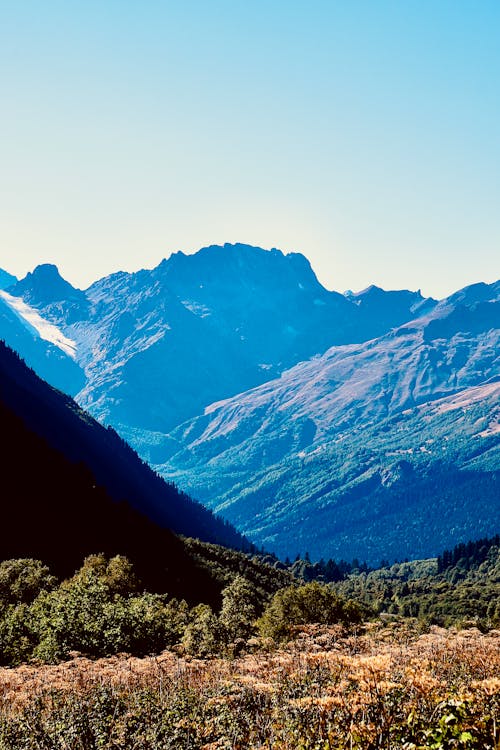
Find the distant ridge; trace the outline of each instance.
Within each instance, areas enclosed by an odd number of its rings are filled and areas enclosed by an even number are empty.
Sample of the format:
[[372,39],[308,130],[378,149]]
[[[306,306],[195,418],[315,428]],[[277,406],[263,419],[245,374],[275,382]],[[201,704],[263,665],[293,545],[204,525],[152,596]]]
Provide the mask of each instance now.
[[216,400],[228,397],[268,381],[296,363],[324,352],[330,345],[366,341],[414,317],[416,306],[431,309],[436,303],[412,292],[380,293],[352,298],[327,290],[319,283],[308,261],[302,254],[268,250],[239,243],[208,246],[193,254],[174,253],[155,268],[134,273],[120,272],[94,282],[84,293],[62,280],[55,266],[42,265],[9,290],[40,310],[40,314],[76,343],[76,360],[85,373],[85,383],[76,395],[78,402],[96,417],[121,431],[150,460],[158,460],[163,435]]
[[0,290],[3,290],[11,286],[17,282],[17,278],[15,276],[0,268]]
[[[314,556],[357,557],[375,565],[383,558],[399,559],[431,556],[444,547],[500,529],[500,284],[473,285],[430,308],[413,296],[421,316],[365,343],[333,347],[321,356],[299,364],[262,386],[208,406],[201,415],[177,427],[164,442],[165,461],[157,469],[183,486],[193,495],[225,515],[258,544],[262,544],[284,556],[307,550]],[[373,287],[360,296],[380,296]]]

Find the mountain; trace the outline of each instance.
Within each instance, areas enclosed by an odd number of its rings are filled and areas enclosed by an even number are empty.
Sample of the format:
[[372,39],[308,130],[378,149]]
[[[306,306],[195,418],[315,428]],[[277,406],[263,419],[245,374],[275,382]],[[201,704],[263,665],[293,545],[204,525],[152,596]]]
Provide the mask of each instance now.
[[386,291],[375,285],[371,285],[367,289],[355,294],[349,292],[348,297],[358,307],[365,326],[365,340],[376,337],[408,321],[431,311],[436,305],[436,301],[431,298],[423,298],[420,291],[414,292],[406,290],[394,290]]
[[[255,541],[285,555],[307,550],[317,556],[360,558],[375,564],[382,558],[423,557],[478,533],[488,535],[498,523],[498,380],[499,284],[475,284],[440,302],[406,290],[387,292],[375,286],[342,295],[323,288],[303,255],[240,245],[209,246],[192,255],[175,253],[151,270],[113,274],[80,291],[61,278],[56,266],[42,265],[3,292],[3,301],[27,323],[35,321],[39,337],[70,359],[82,380],[74,398],[96,418],[112,426],[168,479],[228,518]],[[161,514],[160,504],[151,496],[140,501],[148,514]]]
[[34,369],[45,380],[72,395],[76,394],[85,384],[84,370],[75,362],[73,342],[63,335],[57,327],[41,317],[35,309],[19,298],[1,289],[0,294],[0,339],[12,348],[21,353],[27,364]]
[[[284,254],[277,249],[266,251],[249,245],[207,246],[191,256],[176,252],[155,268],[134,273],[117,273],[95,282],[83,293],[62,280],[54,266],[40,266],[8,291],[30,305],[75,344],[75,360],[85,372],[85,383],[75,398],[98,419],[114,426],[148,458],[157,458],[162,449],[163,435],[190,417],[196,416],[209,404],[261,384],[280,374],[283,370],[324,351],[331,345],[364,341],[414,317],[414,310],[423,305],[432,308],[436,301],[423,299],[419,293],[391,293],[389,302],[384,291],[352,298],[325,289],[319,282],[305,257],[297,253]],[[375,306],[385,311],[382,317],[374,314]]]
[[2,491],[2,541],[0,547],[0,558],[33,557],[48,562],[59,575],[69,575],[80,565],[85,555],[98,552],[127,555],[136,565],[145,584],[193,600],[213,598],[217,587],[205,569],[201,570],[183,544],[171,531],[240,548],[250,549],[248,542],[227,524],[159,478],[113,430],[104,428],[78,407],[74,401],[41,380],[7,347],[0,343],[0,422],[3,434],[1,461]]
[[383,558],[417,558],[435,554],[439,549],[481,534],[486,535],[500,528],[500,282],[470,286],[426,310],[422,316],[368,342],[338,346],[283,373],[280,378],[205,408],[204,413],[173,430],[163,442],[164,460],[156,469],[185,488],[190,494],[220,512],[253,540],[283,555],[306,550],[315,556],[357,558],[376,564]]
[[20,297],[28,304],[36,308],[43,309],[50,320],[56,323],[63,321],[67,324],[86,315],[88,304],[85,292],[75,288],[68,282],[61,277],[56,266],[52,264],[43,264],[38,266],[33,273],[28,273],[26,277],[10,286],[9,290],[12,295]]
[[15,276],[0,268],[0,290],[6,289],[17,282],[17,278]]

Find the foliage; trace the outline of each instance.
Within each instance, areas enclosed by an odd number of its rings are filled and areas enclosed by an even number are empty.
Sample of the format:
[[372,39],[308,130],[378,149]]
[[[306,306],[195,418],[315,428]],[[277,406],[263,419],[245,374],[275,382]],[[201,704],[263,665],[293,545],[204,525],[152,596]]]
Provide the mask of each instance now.
[[218,653],[220,649],[222,639],[219,620],[208,605],[200,604],[191,610],[188,624],[183,634],[182,643],[187,652],[194,655],[204,657],[211,656]]
[[252,553],[248,554],[222,546],[208,543],[192,538],[185,538],[183,541],[188,554],[202,567],[210,572],[210,574],[223,588],[232,582],[235,576],[242,576],[251,584],[255,592],[256,597],[263,602],[280,588],[290,585],[293,581],[293,571],[287,570],[285,565],[272,555]]
[[306,552],[304,558],[298,556],[293,563],[288,562],[287,567],[295,578],[305,581],[310,581],[317,580],[325,582],[335,582],[343,580],[351,573],[356,572],[368,572],[369,568],[366,562],[361,563],[356,558],[350,563],[344,560],[337,561],[330,558],[326,561],[322,558],[314,563],[310,560],[308,552]]
[[[486,544],[484,539],[476,550],[476,559],[472,553],[465,557],[459,557],[455,552],[455,563],[439,570],[436,559],[402,563],[366,573],[351,574],[347,579],[334,585],[339,594],[354,598],[372,608],[375,612],[419,618],[422,622],[448,625],[472,622],[484,629],[500,626],[500,547],[496,546],[494,538],[491,544]],[[458,552],[473,549],[473,545],[461,545],[454,549]],[[444,554],[441,559],[449,559],[453,553]]]
[[498,534],[491,538],[485,538],[458,544],[451,550],[445,550],[437,559],[437,565],[438,573],[442,573],[447,570],[459,565],[468,569],[476,567],[487,560],[492,547],[500,547],[500,536]]
[[[13,665],[35,659],[45,662],[61,661],[75,651],[94,657],[125,652],[138,655],[153,654],[177,645],[190,654],[205,658],[215,655],[238,655],[257,631],[265,638],[287,640],[296,628],[311,623],[356,623],[376,613],[385,619],[399,616],[417,618],[423,631],[431,624],[475,624],[483,630],[500,625],[500,549],[493,539],[458,546],[453,552],[443,553],[440,573],[435,559],[395,564],[372,571],[353,560],[350,575],[332,585],[316,581],[297,584],[288,570],[272,556],[248,555],[188,539],[182,541],[189,557],[206,568],[207,573],[222,589],[218,605],[198,604],[190,610],[186,602],[161,594],[144,591],[130,560],[122,556],[90,555],[75,575],[58,585],[48,568],[38,561],[30,559],[9,560],[0,564],[0,662]],[[307,556],[304,560],[297,559],[290,567],[315,568]]]
[[39,561],[31,559],[12,559],[1,561],[0,566],[0,606],[16,603],[24,603],[33,601],[42,590],[51,590],[57,582],[55,577],[50,573],[49,568]]
[[312,582],[299,586],[291,586],[277,592],[259,620],[258,625],[261,636],[282,639],[290,635],[291,626],[312,623],[332,624],[337,623],[353,623],[360,622],[362,618],[362,610],[351,600],[345,600],[341,597],[330,587],[316,582]]
[[342,634],[342,627],[303,626],[296,640],[280,651],[262,652],[231,660],[211,659],[190,661],[167,652],[154,659],[136,659],[120,656],[93,662],[79,657],[66,665],[0,670],[0,750],[140,750],[244,750],[266,748],[277,750],[464,750],[494,750],[500,739],[500,646],[498,634],[481,635],[477,630],[455,633],[436,628],[421,636],[407,628],[368,629],[363,633]]
[[[22,599],[25,589],[20,593],[17,601],[6,606],[0,624],[0,644],[3,663],[14,664],[32,658],[53,662],[67,657],[71,651],[78,651],[94,656],[127,651],[138,654],[155,653],[179,641],[187,621],[187,604],[163,595],[150,593],[137,593],[138,582],[129,561],[119,555],[108,561],[103,555],[93,555],[86,559],[81,569],[70,579],[62,583],[58,588],[42,589],[33,601],[27,605]],[[26,566],[28,571],[34,569],[32,560]],[[44,581],[52,580],[46,574]]]
[[182,644],[188,653],[201,657],[205,657],[223,653],[229,653],[234,654],[245,642],[254,631],[254,622],[259,603],[255,590],[249,582],[243,576],[237,576],[222,592],[222,605],[219,615],[214,614],[209,605],[201,604],[191,610],[188,623],[182,639]]
[[221,611],[219,617],[220,623],[224,630],[226,641],[233,642],[238,639],[246,639],[251,635],[258,605],[254,591],[251,585],[246,579],[241,576],[237,576],[223,591],[223,598]]
[[[190,611],[186,603],[162,594],[140,591],[140,583],[130,561],[122,556],[89,555],[75,575],[56,586],[56,580],[45,566],[34,560],[5,561],[0,568],[0,663],[15,665],[32,659],[50,663],[66,659],[73,651],[96,657],[123,652],[139,655],[158,653],[167,648],[181,643],[187,652],[204,657],[220,653],[235,653],[254,632],[254,621],[269,599],[268,590],[275,590],[281,581],[289,582],[292,578],[286,573],[243,553],[218,548],[191,540],[184,541],[196,548],[198,557],[209,567],[210,556],[217,558],[215,578],[223,573],[227,583],[221,594],[220,611],[215,611],[206,603],[198,604]],[[256,585],[240,574],[238,570],[245,570],[257,581]]]

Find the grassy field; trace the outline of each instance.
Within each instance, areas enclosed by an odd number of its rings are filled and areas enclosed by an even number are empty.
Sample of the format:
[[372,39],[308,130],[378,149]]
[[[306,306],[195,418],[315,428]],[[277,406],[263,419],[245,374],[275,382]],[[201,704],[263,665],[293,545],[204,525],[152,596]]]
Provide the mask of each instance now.
[[189,750],[242,750],[250,748],[276,750],[355,750],[435,748],[475,748],[482,750],[500,748],[500,631],[457,630],[434,627],[420,634],[416,623],[395,620],[349,631],[336,627],[307,626],[297,630],[295,639],[281,649],[254,639],[247,644],[246,653],[236,659],[195,659],[170,651],[149,659],[122,655],[93,661],[75,654],[71,660],[54,666],[25,665],[0,670],[0,750]]

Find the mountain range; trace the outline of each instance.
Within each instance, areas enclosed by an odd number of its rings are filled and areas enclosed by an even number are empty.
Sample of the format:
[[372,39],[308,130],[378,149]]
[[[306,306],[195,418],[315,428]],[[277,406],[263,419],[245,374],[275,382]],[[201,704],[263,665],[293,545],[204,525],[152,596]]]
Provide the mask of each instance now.
[[426,557],[435,553],[436,545],[488,533],[499,524],[500,496],[500,385],[499,377],[500,285],[471,287],[459,296],[442,302],[430,313],[365,344],[333,347],[323,355],[299,364],[265,385],[208,407],[203,414],[183,424],[170,434],[170,455],[158,471],[182,484],[189,493],[217,509],[253,538],[282,554],[290,554],[290,539],[314,556],[344,557],[353,551],[374,565],[383,558]]
[[115,274],[95,282],[83,293],[61,278],[55,265],[40,265],[22,280],[8,287],[9,301],[20,299],[52,326],[57,327],[74,349],[64,351],[84,372],[85,384],[64,388],[97,418],[118,428],[125,426],[165,433],[216,400],[236,394],[267,381],[298,362],[325,351],[330,345],[365,341],[412,317],[413,310],[434,305],[434,300],[424,300],[419,293],[387,293],[372,288],[360,295],[349,297],[326,290],[317,279],[305,257],[296,253],[285,255],[279,250],[267,251],[244,245],[208,246],[192,256],[177,252],[151,270]]
[[373,563],[382,558],[422,557],[475,535],[498,532],[500,501],[498,480],[500,283],[472,285],[439,302],[417,292],[384,290],[373,286],[359,293],[340,294],[323,288],[303,255],[240,245],[208,246],[192,256],[177,252],[151,270],[115,274],[95,282],[83,292],[62,279],[54,265],[41,265],[21,280],[0,276],[0,334],[42,377],[75,397],[81,407],[105,424],[112,425],[158,472],[230,520],[252,540],[284,555],[306,550],[315,556],[359,557]]

